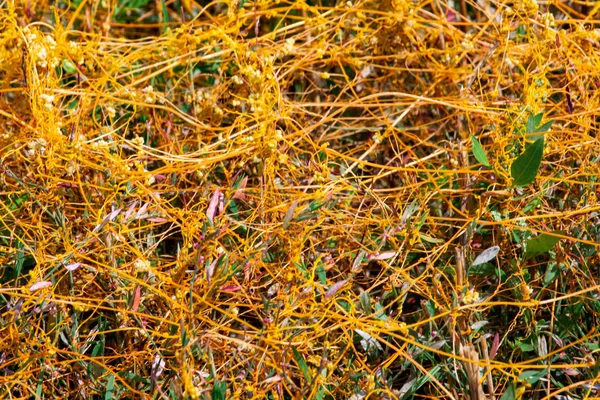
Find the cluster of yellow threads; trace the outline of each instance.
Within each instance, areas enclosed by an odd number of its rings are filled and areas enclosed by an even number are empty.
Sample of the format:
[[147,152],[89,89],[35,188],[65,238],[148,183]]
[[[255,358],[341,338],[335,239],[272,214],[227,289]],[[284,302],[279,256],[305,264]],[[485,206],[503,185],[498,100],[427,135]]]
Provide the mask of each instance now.
[[531,80],[530,85],[526,88],[524,102],[526,106],[531,113],[536,114],[542,111],[543,105],[547,100],[550,93],[550,85],[543,72],[532,77]]

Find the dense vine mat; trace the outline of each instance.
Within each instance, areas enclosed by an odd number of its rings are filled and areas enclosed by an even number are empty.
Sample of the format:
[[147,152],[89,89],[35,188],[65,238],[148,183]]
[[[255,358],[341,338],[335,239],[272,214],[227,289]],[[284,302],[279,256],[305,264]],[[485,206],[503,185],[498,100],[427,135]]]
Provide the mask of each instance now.
[[600,3],[581,1],[428,0],[330,1],[73,0],[69,1],[3,0],[0,4],[0,390],[1,398],[380,399],[440,398],[453,399],[577,399],[598,396],[599,236],[598,174],[599,169]]

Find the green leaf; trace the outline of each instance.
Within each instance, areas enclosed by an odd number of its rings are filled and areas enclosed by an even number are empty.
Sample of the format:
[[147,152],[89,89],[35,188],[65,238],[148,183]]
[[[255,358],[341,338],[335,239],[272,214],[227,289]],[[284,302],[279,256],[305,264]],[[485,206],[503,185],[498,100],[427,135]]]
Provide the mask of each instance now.
[[78,71],[77,69],[71,61],[67,59],[63,59],[62,63],[62,67],[64,71],[68,74],[74,74]]
[[372,313],[371,307],[371,303],[369,294],[365,291],[361,291],[359,298],[362,310],[368,314]]
[[490,167],[492,166],[488,160],[488,159],[484,149],[480,143],[474,135],[471,135],[472,143],[472,151],[477,161],[485,166]]
[[311,374],[308,366],[302,356],[295,347],[292,347],[293,355],[304,377],[307,382],[311,382],[312,380]]
[[314,200],[309,204],[307,208],[311,211],[315,211],[321,208],[325,203],[325,201],[321,200]]
[[534,346],[529,343],[520,343],[519,346],[520,350],[525,353],[530,352],[531,352],[534,350]]
[[433,301],[430,300],[425,303],[425,307],[428,312],[431,318],[435,316],[435,312],[436,310],[435,305]]
[[163,28],[163,33],[167,32],[169,28],[168,29],[168,24],[170,21],[168,12],[165,1],[161,0],[161,9]]
[[548,132],[550,129],[554,121],[552,120],[549,121],[541,125],[536,128],[536,132]]
[[376,303],[375,304],[375,318],[378,320],[382,321],[386,321],[388,318],[388,317],[385,313],[385,308],[378,302]]
[[516,399],[516,391],[514,383],[511,382],[507,389],[505,391],[500,398],[500,400],[512,400]]
[[103,336],[102,339],[96,342],[91,354],[92,357],[100,357],[104,355],[104,346],[105,344]]
[[108,378],[106,389],[106,391],[104,399],[107,400],[112,400],[113,398],[115,376],[111,374]]
[[529,116],[526,128],[526,132],[529,136],[528,137],[529,140],[535,141],[544,136],[542,135],[531,135],[534,133],[545,132],[549,131],[554,121],[551,120],[543,124],[541,124],[543,116],[543,113],[540,113],[536,115],[531,115]]
[[215,400],[225,400],[226,393],[227,389],[226,381],[222,380],[223,381],[217,380],[215,379],[212,392],[212,399]]
[[[531,239],[526,242],[526,250],[524,256],[525,260],[532,258],[547,252],[551,250],[561,239],[561,238],[553,235],[545,233],[540,235],[535,238]],[[567,233],[564,231],[554,231],[553,234],[565,235]]]
[[445,239],[441,239],[435,238],[430,237],[424,234],[419,233],[419,237],[424,241],[430,243],[438,244],[445,243],[446,241]]
[[540,132],[547,132],[553,124],[553,119],[543,124],[541,124],[543,116],[543,113],[540,113],[536,115],[531,114],[528,119],[526,128],[526,132],[529,134]]
[[529,384],[533,385],[536,383],[547,374],[547,370],[527,370],[529,371],[525,371],[519,375],[519,380],[524,381],[528,381]]
[[530,184],[535,180],[540,166],[543,155],[544,143],[544,138],[542,137],[526,148],[526,150],[511,164],[511,177],[512,175],[515,187],[522,187]]
[[530,115],[527,122],[526,131],[528,133],[533,133],[537,132],[536,127],[540,125],[541,122],[543,117],[543,113],[540,113],[535,115],[533,114]]
[[322,262],[317,266],[316,270],[318,277],[322,285],[326,285],[327,284],[326,273],[323,263]]
[[316,392],[315,399],[318,400],[323,400],[324,398],[326,387],[324,384],[317,389],[317,394]]
[[544,286],[546,287],[550,285],[560,274],[560,268],[558,264],[550,266],[549,266],[546,271],[544,278]]
[[539,206],[537,205],[541,205],[541,201],[540,198],[536,197],[534,197],[522,210],[522,211],[524,214],[528,214],[532,211],[536,209]]

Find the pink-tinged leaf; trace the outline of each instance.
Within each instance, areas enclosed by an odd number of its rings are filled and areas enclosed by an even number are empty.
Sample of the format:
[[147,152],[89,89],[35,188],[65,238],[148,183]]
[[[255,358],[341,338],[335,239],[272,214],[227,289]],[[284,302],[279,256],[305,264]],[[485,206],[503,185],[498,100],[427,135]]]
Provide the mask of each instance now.
[[372,260],[386,260],[394,257],[397,253],[393,251],[387,251],[389,252],[384,252],[371,257],[369,258]]
[[32,285],[29,289],[30,292],[32,292],[43,289],[49,287],[53,286],[52,282],[46,281],[40,281],[42,282],[37,282]]
[[61,182],[57,184],[57,187],[68,188],[77,188],[78,186],[78,184],[76,184],[68,182]]
[[155,223],[163,223],[168,221],[168,219],[167,218],[159,217],[149,217],[145,219],[147,220],[147,221]]
[[149,207],[150,203],[151,202],[148,202],[144,204],[137,213],[135,218],[138,219],[140,219],[144,217],[147,209]]
[[497,332],[493,340],[492,345],[490,349],[490,353],[489,354],[490,360],[493,360],[495,357],[499,348],[499,336]]
[[154,174],[154,178],[157,182],[161,182],[166,179],[166,176],[162,174],[156,174],[155,176]]
[[354,260],[351,268],[351,272],[356,273],[360,272],[362,268],[362,261],[365,254],[365,252],[364,251],[360,251]]
[[155,382],[157,378],[161,375],[164,370],[165,365],[165,361],[163,360],[159,354],[157,354],[152,365],[151,372],[151,377],[154,382]]
[[297,200],[292,203],[292,204],[286,213],[286,214],[283,220],[283,228],[286,229],[289,227],[289,224],[292,219],[294,215],[294,212],[297,207],[298,203],[298,201]]
[[447,11],[446,12],[446,17],[448,21],[449,22],[453,22],[457,20],[457,17],[455,12],[448,7]]
[[141,296],[141,288],[139,285],[135,287],[133,301],[131,309],[132,312],[137,312],[138,309],[140,304]]
[[217,257],[207,268],[206,271],[206,277],[208,282],[210,283],[212,278],[214,274],[218,259]]
[[247,198],[247,195],[242,192],[241,190],[237,190],[232,197],[232,199],[237,200],[237,199],[241,200]]
[[242,287],[238,285],[224,285],[218,290],[225,292],[236,292],[242,289]]
[[128,221],[135,207],[137,206],[138,202],[136,199],[130,206],[126,212],[123,218],[123,221]]
[[344,280],[337,282],[330,287],[327,291],[325,295],[325,298],[330,298],[334,296],[347,282],[347,280]]
[[563,369],[563,371],[566,375],[571,376],[576,376],[580,375],[580,372],[575,369],[569,368],[565,368],[567,369]]
[[283,379],[278,375],[276,375],[274,376],[266,379],[261,383],[266,384],[272,383],[276,382],[279,382]]
[[216,189],[213,194],[206,212],[207,217],[211,223],[211,225],[214,221],[214,217],[219,214],[218,213],[219,197],[220,199],[221,191],[218,189]]
[[224,201],[225,197],[223,193],[221,192],[219,196],[217,211],[217,214],[215,215],[219,215],[223,213],[224,209]]
[[118,209],[113,211],[106,216],[104,217],[103,221],[94,228],[93,232],[96,233],[100,231],[107,223],[114,220],[120,213],[122,209],[120,208]]
[[240,183],[239,187],[236,190],[236,191],[232,197],[232,199],[242,199],[246,198],[246,196],[243,192],[243,190],[246,186],[248,181],[248,177],[246,176],[245,176]]
[[218,229],[217,232],[216,237],[218,237],[224,233],[232,224],[231,220],[230,222],[229,220],[225,225]]
[[79,267],[81,264],[80,262],[76,262],[65,266],[65,270],[66,269],[69,271],[74,271],[79,268]]

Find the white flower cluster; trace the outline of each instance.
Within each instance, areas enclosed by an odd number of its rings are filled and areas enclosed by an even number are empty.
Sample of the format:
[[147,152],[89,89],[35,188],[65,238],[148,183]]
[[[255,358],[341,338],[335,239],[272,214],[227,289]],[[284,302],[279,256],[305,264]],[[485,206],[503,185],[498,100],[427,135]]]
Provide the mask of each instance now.
[[27,148],[25,151],[25,155],[29,158],[33,158],[36,154],[37,153],[43,155],[46,151],[47,142],[46,140],[42,138],[38,138],[31,141],[27,144]]
[[30,31],[29,27],[25,27],[24,30],[25,37],[29,46],[29,51],[35,58],[36,65],[42,68],[55,67],[59,64],[59,59],[53,55],[56,48],[56,41],[49,34],[39,38],[38,33]]
[[150,262],[146,260],[138,259],[137,259],[134,264],[134,269],[135,267],[136,272],[146,272],[150,270],[151,266]]
[[144,92],[144,100],[146,103],[153,104],[156,100],[156,94],[154,88],[150,85],[141,90],[143,94]]
[[49,112],[53,110],[54,108],[55,96],[53,95],[42,94],[39,96],[43,103],[43,109]]
[[105,109],[107,114],[111,120],[115,118],[116,114],[116,109],[110,106],[106,106]]
[[282,48],[283,55],[288,55],[294,51],[295,45],[295,41],[293,38],[290,38],[286,39],[285,43]]

